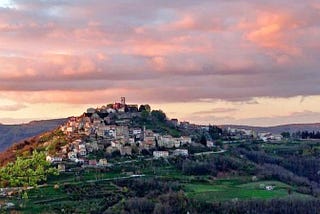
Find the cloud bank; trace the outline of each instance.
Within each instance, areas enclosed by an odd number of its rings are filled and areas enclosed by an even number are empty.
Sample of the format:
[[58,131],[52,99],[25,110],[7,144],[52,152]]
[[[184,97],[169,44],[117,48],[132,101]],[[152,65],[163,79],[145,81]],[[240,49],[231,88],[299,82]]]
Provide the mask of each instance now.
[[249,101],[256,97],[288,97],[320,95],[319,59],[320,55],[320,3],[316,0],[278,0],[262,1],[258,0],[242,1],[205,0],[199,1],[183,0],[171,1],[149,0],[131,1],[87,0],[75,1],[60,0],[52,1],[14,0],[0,8],[0,97],[31,103],[67,103],[72,104],[101,103],[122,95],[127,96],[136,101],[159,103],[204,101],[203,100]]

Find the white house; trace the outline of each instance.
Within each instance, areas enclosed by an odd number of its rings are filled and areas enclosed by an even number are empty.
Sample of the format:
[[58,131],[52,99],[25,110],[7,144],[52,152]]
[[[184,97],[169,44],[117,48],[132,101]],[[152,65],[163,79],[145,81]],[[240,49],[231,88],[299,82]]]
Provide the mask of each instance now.
[[71,133],[75,131],[77,129],[73,126],[68,126],[66,129],[66,130],[67,133]]
[[62,158],[60,157],[53,157],[48,155],[46,158],[47,161],[51,163],[56,162],[62,162]]
[[173,151],[173,155],[176,156],[188,156],[188,150],[186,149],[177,149]]
[[161,157],[165,158],[169,156],[169,152],[167,151],[153,151],[153,156],[156,158],[160,158]]
[[279,135],[274,134],[276,135],[273,135],[273,140],[277,141],[281,141],[283,138],[283,136],[278,134]]
[[167,135],[163,135],[165,136],[160,136],[158,140],[158,145],[161,146],[165,147],[166,148],[171,148],[175,147],[175,143],[176,141],[171,137],[173,136]]
[[80,159],[76,158],[72,160],[75,160],[73,161],[79,164],[83,164],[84,163],[84,159],[82,159],[78,158]]
[[86,156],[87,152],[86,150],[86,146],[84,144],[80,144],[79,147],[79,155],[84,156]]
[[179,148],[181,145],[181,143],[180,138],[173,138],[174,146],[175,148]]
[[107,164],[107,159],[103,158],[105,159],[100,159],[97,165],[102,166],[107,166],[108,162]]
[[71,160],[77,158],[77,153],[75,152],[69,152],[68,154],[68,158]]
[[271,186],[269,185],[265,187],[266,189],[266,190],[270,191],[274,189],[274,186]]
[[132,130],[133,135],[138,135],[142,133],[142,130],[140,128],[136,128]]
[[192,142],[192,141],[191,137],[187,136],[181,136],[180,139],[182,145],[187,144],[191,144]]
[[207,141],[206,146],[209,147],[214,147],[214,142],[210,141]]

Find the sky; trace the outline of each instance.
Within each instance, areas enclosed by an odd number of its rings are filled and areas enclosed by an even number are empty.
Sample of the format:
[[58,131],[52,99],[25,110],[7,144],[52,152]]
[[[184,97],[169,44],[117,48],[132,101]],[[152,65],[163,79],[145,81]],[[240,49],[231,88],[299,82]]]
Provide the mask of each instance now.
[[0,0],[0,123],[9,124],[26,122],[33,120],[56,118],[79,115],[89,107],[96,107],[117,101],[124,95],[129,103],[150,104],[153,109],[160,109],[166,112],[168,117],[203,124],[243,124],[265,126],[292,123],[307,123],[320,122],[320,72],[320,0],[177,0],[173,1],[163,0],[76,0]]

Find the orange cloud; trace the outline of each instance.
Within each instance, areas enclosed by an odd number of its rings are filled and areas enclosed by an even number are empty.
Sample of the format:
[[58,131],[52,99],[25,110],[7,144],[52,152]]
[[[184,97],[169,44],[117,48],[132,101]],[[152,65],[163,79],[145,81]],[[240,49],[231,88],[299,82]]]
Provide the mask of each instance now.
[[299,54],[299,49],[293,43],[292,38],[289,32],[301,25],[299,20],[283,12],[282,13],[268,12],[257,13],[257,20],[253,23],[240,23],[239,26],[243,29],[248,30],[245,35],[245,38],[261,47],[270,49],[279,50],[291,55],[295,55]]

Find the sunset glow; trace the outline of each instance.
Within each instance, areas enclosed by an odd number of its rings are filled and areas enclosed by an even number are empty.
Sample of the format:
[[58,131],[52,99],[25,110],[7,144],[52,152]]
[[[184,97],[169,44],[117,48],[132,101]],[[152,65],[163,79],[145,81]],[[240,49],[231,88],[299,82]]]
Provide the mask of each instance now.
[[118,101],[124,95],[129,103],[148,103],[155,109],[163,109],[169,117],[204,124],[230,124],[271,125],[289,123],[304,123],[319,122],[320,116],[320,75],[319,71],[320,63],[320,6],[317,0],[301,0],[241,1],[224,1],[220,0],[206,1],[152,1],[148,0],[134,1],[69,1],[65,0],[54,1],[13,0],[0,2],[0,123],[18,123],[41,119],[56,118],[79,115],[89,107],[95,107]]

